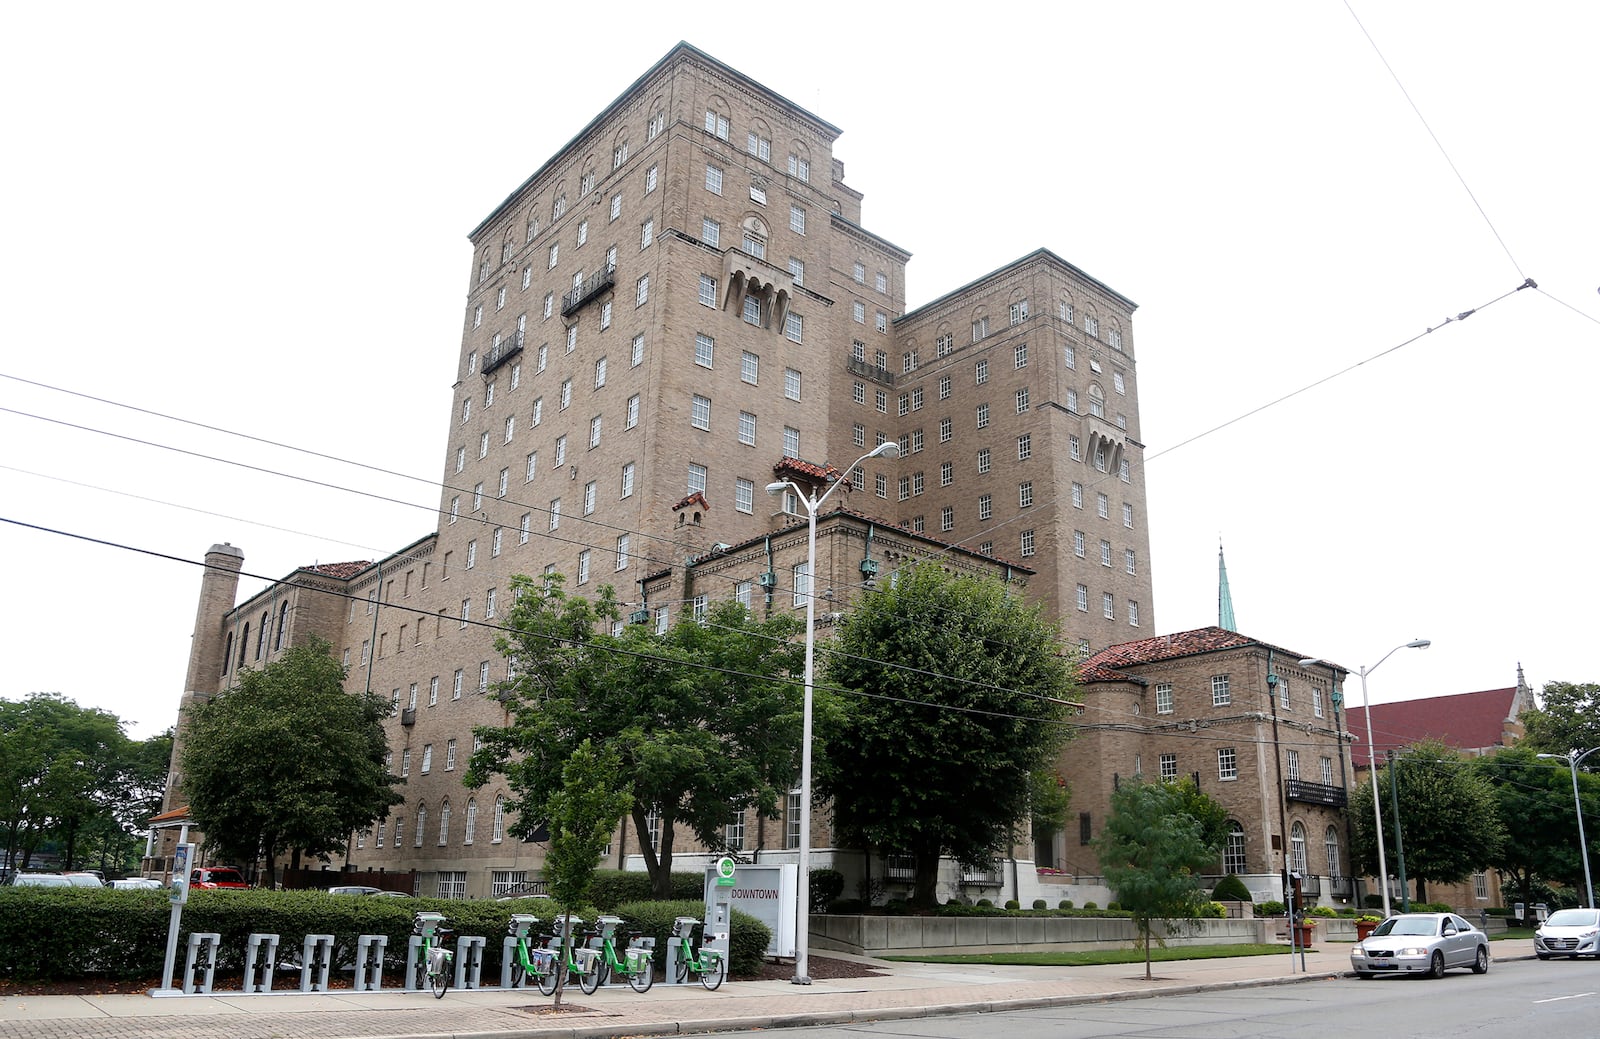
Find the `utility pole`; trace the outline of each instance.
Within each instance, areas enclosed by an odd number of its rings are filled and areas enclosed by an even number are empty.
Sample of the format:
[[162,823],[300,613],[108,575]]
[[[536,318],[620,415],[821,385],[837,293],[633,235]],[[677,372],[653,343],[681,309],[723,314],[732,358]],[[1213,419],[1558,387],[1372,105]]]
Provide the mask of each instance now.
[[1398,761],[1393,750],[1387,750],[1386,757],[1389,765],[1391,784],[1391,797],[1394,816],[1398,875],[1402,905],[1402,912],[1410,912],[1409,890],[1407,884],[1397,784]]

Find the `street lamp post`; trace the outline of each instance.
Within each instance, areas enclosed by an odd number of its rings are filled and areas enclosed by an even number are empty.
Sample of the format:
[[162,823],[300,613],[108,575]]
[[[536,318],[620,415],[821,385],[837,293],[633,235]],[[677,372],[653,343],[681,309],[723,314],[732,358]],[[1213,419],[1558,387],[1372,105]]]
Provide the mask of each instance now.
[[[816,556],[816,520],[821,505],[844,480],[836,481],[819,495],[812,497],[790,479],[769,484],[766,489],[769,494],[776,495],[792,489],[808,512],[808,586],[806,590],[806,609],[800,815],[797,888],[796,953],[794,984],[808,985],[812,982],[808,972],[810,831],[811,827],[812,733],[814,675]],[[873,457],[896,458],[899,454],[898,443],[883,442],[844,469],[844,479],[862,462]]]
[[[1386,918],[1390,915],[1391,909],[1382,821],[1381,803],[1376,780],[1376,756],[1367,685],[1367,676],[1398,650],[1404,648],[1427,648],[1432,642],[1426,639],[1418,639],[1393,648],[1370,667],[1363,665],[1359,671],[1361,680],[1363,707],[1367,731],[1370,777],[1373,795],[1379,873],[1378,878],[1382,894],[1383,911]],[[1319,658],[1308,658],[1300,662],[1303,667],[1319,662]]]
[[1593,887],[1590,872],[1589,857],[1584,829],[1577,777],[1577,765],[1592,753],[1600,752],[1600,746],[1580,752],[1570,751],[1566,754],[1538,753],[1537,758],[1564,760],[1568,762],[1571,772],[1575,809],[1577,819],[1580,853],[1583,863],[1588,907],[1593,908],[1595,904]]

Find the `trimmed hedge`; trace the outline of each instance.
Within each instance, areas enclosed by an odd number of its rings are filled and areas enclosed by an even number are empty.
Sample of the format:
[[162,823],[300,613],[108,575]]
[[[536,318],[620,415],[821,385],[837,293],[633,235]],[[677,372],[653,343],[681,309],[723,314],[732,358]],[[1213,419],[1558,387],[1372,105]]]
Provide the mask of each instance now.
[[[596,870],[590,890],[590,901],[608,914],[624,903],[650,901],[654,898],[648,873],[634,871]],[[674,872],[670,876],[670,900],[688,900],[703,901],[705,885],[704,873]]]
[[[416,911],[437,911],[447,916],[459,934],[486,936],[482,977],[499,979],[502,941],[513,913],[530,913],[548,922],[559,912],[549,899],[525,898],[508,902],[332,895],[319,891],[192,891],[180,922],[178,971],[190,932],[219,933],[218,968],[226,972],[242,969],[247,937],[254,932],[279,934],[279,962],[297,960],[305,934],[334,934],[336,964],[350,964],[360,934],[387,935],[387,969],[391,976],[404,964]],[[122,980],[151,980],[161,975],[171,908],[166,892],[78,888],[0,887],[0,977],[29,981],[98,977]],[[699,897],[679,902],[637,902],[614,906],[610,911],[658,938],[657,963],[665,963],[666,938],[674,915],[703,916],[703,903]],[[767,928],[752,916],[736,911],[732,919],[730,969],[736,974],[755,973],[771,936]],[[577,914],[592,922],[598,910],[588,907]],[[688,873],[695,881],[697,894],[704,879]]]

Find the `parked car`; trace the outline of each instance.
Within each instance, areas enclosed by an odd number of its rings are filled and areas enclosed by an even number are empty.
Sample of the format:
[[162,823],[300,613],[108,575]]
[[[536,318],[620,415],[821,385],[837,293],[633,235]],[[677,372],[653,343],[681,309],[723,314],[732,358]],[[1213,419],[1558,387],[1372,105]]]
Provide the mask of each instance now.
[[1575,958],[1586,955],[1600,957],[1600,911],[1592,908],[1560,909],[1547,918],[1536,931],[1534,937],[1535,954],[1539,960],[1549,960],[1554,954]]
[[233,867],[194,868],[190,875],[190,887],[204,889],[248,889],[249,886],[238,869]]
[[63,874],[72,886],[100,888],[104,886],[103,880],[93,872],[83,871],[75,871]]
[[380,894],[383,890],[374,886],[356,885],[329,887],[327,893],[335,895],[346,895],[367,896]]
[[165,887],[160,881],[153,878],[139,877],[114,880],[110,886],[115,889],[122,890],[160,890]]
[[1350,953],[1352,968],[1360,979],[1369,979],[1380,973],[1416,973],[1438,978],[1449,968],[1466,967],[1479,974],[1487,973],[1489,965],[1488,937],[1464,919],[1452,913],[1409,913],[1392,916],[1378,925],[1371,935],[1355,944]]
[[62,874],[54,873],[17,873],[12,882],[14,886],[67,887],[72,886],[72,882]]

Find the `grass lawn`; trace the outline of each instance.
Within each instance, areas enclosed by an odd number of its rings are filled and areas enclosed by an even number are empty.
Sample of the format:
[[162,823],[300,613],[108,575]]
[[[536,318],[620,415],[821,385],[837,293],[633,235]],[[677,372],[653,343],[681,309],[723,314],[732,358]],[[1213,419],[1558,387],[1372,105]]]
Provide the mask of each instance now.
[[1491,941],[1495,940],[1512,939],[1531,939],[1534,935],[1534,929],[1530,928],[1512,927],[1507,929],[1504,933],[1494,934],[1490,935]]
[[[979,953],[975,954],[884,956],[886,960],[912,962],[966,964],[1049,966],[1084,966],[1104,964],[1144,963],[1144,949],[1121,947],[1100,950],[1023,953]],[[1152,946],[1150,959],[1154,962],[1287,954],[1288,946],[1281,944],[1232,944],[1228,945],[1198,945],[1163,948]]]

